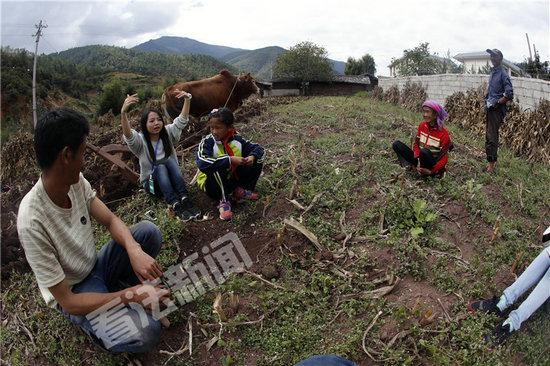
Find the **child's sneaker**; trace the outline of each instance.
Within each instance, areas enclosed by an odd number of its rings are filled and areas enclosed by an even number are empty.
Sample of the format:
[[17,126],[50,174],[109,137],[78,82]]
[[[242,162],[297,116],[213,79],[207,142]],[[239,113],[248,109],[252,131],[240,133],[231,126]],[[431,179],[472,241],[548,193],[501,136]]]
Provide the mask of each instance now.
[[507,340],[511,334],[510,329],[510,325],[505,321],[500,323],[493,329],[492,333],[484,336],[484,341],[490,345],[494,346],[498,346],[503,344]]
[[220,215],[219,214],[220,219],[226,221],[231,219],[233,215],[232,210],[231,212],[231,207],[230,203],[226,200],[221,200],[218,206],[219,211]]
[[497,307],[497,305],[499,298],[495,296],[491,299],[483,300],[484,299],[471,302],[468,306],[468,311],[472,313],[476,311],[479,311],[487,313],[491,313],[495,314],[499,316],[503,316],[503,312]]
[[245,200],[250,200],[254,201],[258,200],[259,196],[256,192],[253,192],[249,190],[245,190],[245,189],[241,187],[237,187],[233,192],[233,198],[234,198],[236,202],[241,202]]
[[196,207],[193,203],[187,196],[183,196],[181,199],[181,203],[183,208],[187,211],[192,218],[193,219],[197,219],[201,214],[201,213],[200,209]]
[[176,216],[184,222],[186,222],[192,219],[193,219],[193,215],[188,211],[185,209],[181,202],[175,202],[172,207],[173,210]]

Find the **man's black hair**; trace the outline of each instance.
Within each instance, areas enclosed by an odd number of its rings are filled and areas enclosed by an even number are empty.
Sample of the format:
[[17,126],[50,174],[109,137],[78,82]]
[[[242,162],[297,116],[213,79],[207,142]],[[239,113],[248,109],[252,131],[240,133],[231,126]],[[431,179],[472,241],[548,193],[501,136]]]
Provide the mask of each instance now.
[[43,170],[50,168],[56,160],[58,155],[64,147],[68,146],[72,152],[76,152],[89,133],[90,128],[87,119],[80,113],[67,108],[57,108],[45,113],[38,121],[34,131],[34,144],[38,165]]

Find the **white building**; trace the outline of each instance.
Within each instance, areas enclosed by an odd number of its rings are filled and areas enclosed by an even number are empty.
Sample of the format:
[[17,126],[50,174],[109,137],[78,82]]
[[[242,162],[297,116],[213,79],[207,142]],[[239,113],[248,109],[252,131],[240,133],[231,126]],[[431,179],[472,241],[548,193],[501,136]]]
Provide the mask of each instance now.
[[[461,53],[454,56],[455,59],[463,63],[465,73],[480,73],[480,70],[485,69],[483,68],[489,69],[493,66],[490,61],[490,56],[485,50],[480,52]],[[502,65],[510,76],[521,76],[526,75],[520,68],[510,61],[503,58]]]

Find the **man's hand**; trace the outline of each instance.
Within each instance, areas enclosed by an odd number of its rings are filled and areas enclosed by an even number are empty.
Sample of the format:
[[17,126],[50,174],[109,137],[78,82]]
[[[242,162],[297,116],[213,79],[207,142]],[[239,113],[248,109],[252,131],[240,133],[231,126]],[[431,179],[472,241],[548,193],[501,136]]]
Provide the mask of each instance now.
[[163,300],[168,299],[170,294],[170,290],[163,288],[159,286],[154,286],[150,284],[142,284],[133,287],[127,290],[132,291],[132,301],[136,302],[140,304],[145,308],[151,309],[154,304],[159,306],[163,304]]
[[417,172],[422,175],[431,175],[431,171],[429,169],[421,167],[417,167]]
[[231,165],[239,166],[244,164],[245,162],[244,158],[236,156],[231,156],[230,159]]
[[163,274],[161,269],[157,262],[153,258],[143,251],[138,243],[135,243],[131,248],[127,250],[131,265],[136,275],[141,282],[148,280],[152,281],[159,277]]
[[504,97],[502,97],[498,100],[498,104],[506,104],[508,100],[507,98],[503,96]]
[[243,165],[250,166],[254,164],[255,160],[255,156],[251,155],[250,156],[243,158]]

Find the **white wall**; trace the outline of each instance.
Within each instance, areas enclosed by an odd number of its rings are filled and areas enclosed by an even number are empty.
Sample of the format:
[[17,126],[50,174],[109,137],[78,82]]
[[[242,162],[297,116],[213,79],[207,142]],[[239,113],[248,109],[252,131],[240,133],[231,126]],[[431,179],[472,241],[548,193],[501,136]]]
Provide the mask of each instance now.
[[263,95],[268,96],[299,96],[300,94],[300,90],[298,89],[272,89],[270,90],[266,90],[265,94]]
[[[400,91],[408,80],[412,82],[419,82],[425,87],[429,98],[444,104],[446,97],[456,92],[476,88],[488,81],[488,75],[470,74],[442,74],[438,75],[431,75],[390,78],[379,78],[379,86],[386,90],[393,85],[397,85]],[[514,93],[514,101],[517,101],[522,109],[533,109],[538,103],[540,99],[550,100],[550,82],[538,79],[511,77]]]

